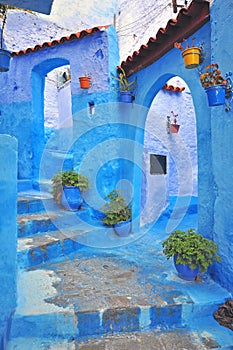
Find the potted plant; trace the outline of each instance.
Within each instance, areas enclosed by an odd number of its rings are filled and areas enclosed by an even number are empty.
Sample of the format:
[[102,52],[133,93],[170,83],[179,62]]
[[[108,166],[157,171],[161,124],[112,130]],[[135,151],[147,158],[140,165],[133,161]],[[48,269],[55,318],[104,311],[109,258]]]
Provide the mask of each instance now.
[[206,66],[205,71],[204,73],[200,74],[200,81],[202,86],[207,94],[209,106],[214,106],[223,105],[225,102],[226,89],[227,81],[226,79],[222,77],[221,72],[217,63],[213,63]]
[[105,225],[109,226],[113,226],[116,233],[120,236],[127,236],[130,232],[131,228],[132,212],[131,205],[126,203],[126,198],[122,195],[120,195],[120,191],[116,190],[112,190],[105,198],[107,201],[101,209],[105,215],[101,218]]
[[4,4],[0,4],[0,15],[2,19],[2,25],[0,43],[0,72],[5,72],[9,70],[10,60],[11,56],[11,52],[7,50],[3,49],[3,35],[4,29],[6,22],[6,18],[8,6]]
[[166,255],[167,259],[173,257],[175,266],[177,270],[179,277],[186,280],[194,280],[198,279],[198,274],[207,271],[208,267],[215,261],[219,261],[221,260],[217,253],[217,248],[216,244],[212,241],[204,237],[200,234],[196,233],[194,229],[188,229],[187,231],[183,231],[177,230],[173,231],[167,239],[163,241],[162,245],[163,249],[163,253]]
[[90,88],[90,84],[91,80],[90,76],[86,74],[88,73],[84,72],[84,76],[79,77],[80,86],[82,89],[86,89]]
[[73,211],[78,210],[83,202],[83,199],[81,193],[89,188],[89,180],[87,177],[72,170],[61,172],[54,174],[52,180],[52,192],[55,202],[62,205],[65,209]]
[[200,62],[201,48],[195,46],[194,42],[195,38],[192,38],[192,45],[191,47],[186,39],[183,39],[183,43],[184,41],[186,45],[184,48],[180,42],[176,42],[174,43],[174,47],[179,49],[180,50],[181,50],[184,61],[185,68],[189,69],[196,68],[199,64]]
[[130,82],[128,79],[126,74],[123,68],[119,67],[118,68],[118,75],[117,77],[113,75],[112,74],[113,78],[119,82],[119,88],[116,89],[120,91],[120,102],[131,103],[135,98],[135,94],[137,79],[134,80]]
[[180,124],[177,124],[177,120],[178,114],[176,114],[172,111],[171,111],[173,118],[173,123],[170,123],[170,132],[173,133],[177,133],[179,132]]

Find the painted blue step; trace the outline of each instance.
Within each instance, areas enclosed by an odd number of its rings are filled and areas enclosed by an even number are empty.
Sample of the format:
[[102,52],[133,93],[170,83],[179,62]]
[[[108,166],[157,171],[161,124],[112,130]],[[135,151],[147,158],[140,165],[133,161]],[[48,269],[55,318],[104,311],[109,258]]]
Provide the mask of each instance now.
[[[122,349],[127,350],[173,350],[171,349],[178,350],[184,349],[193,350],[203,350],[208,348],[205,345],[205,339],[202,339],[202,335],[188,329],[182,329],[180,330],[165,332],[160,332],[151,330],[143,332],[134,332],[118,334],[113,334],[102,337],[92,337],[84,340],[76,339],[65,340],[54,338],[19,338],[11,340],[7,350],[73,350],[77,349],[84,350],[105,350],[109,349],[114,350]],[[215,340],[209,336],[208,341],[215,345]],[[221,350],[232,350],[230,347],[226,348],[221,348]]]
[[26,267],[32,267],[49,261],[53,261],[54,259],[63,258],[70,254],[78,251],[85,247],[84,245],[79,243],[79,236],[88,232],[88,229],[86,229],[80,225],[69,229],[52,231],[48,232],[41,232],[36,235],[24,237],[18,239],[18,245],[17,260],[19,268]]
[[18,204],[17,206],[18,214],[32,214],[41,212],[46,211],[53,211],[58,209],[59,208],[57,204],[54,201],[51,193],[47,192],[41,192],[33,190],[29,191],[23,192],[18,192]]
[[48,213],[42,212],[40,213],[19,215],[17,219],[18,233],[18,237],[24,237],[33,235],[38,233],[39,232],[45,232],[55,230],[57,230],[57,227],[55,223],[55,219],[59,217],[59,214],[53,213]]

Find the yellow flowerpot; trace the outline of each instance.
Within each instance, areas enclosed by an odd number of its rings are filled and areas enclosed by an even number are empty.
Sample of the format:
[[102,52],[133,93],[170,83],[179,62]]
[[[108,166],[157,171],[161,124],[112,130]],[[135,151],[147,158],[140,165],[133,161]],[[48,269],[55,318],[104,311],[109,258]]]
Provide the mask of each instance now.
[[182,56],[184,60],[184,62],[185,68],[189,69],[196,68],[199,64],[200,60],[200,56],[201,50],[197,47],[193,47],[186,49],[182,52]]

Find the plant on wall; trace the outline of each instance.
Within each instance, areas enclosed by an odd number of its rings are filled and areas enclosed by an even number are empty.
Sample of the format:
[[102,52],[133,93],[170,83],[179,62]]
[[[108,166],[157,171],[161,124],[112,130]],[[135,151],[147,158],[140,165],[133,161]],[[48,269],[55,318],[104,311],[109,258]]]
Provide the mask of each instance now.
[[217,63],[213,63],[206,66],[205,71],[204,73],[200,74],[200,80],[202,87],[206,88],[210,86],[217,85],[226,84],[226,80],[222,75],[220,69],[219,71],[219,66]]
[[199,64],[201,60],[200,58],[202,54],[202,45],[199,46],[201,47],[197,47],[194,43],[195,39],[193,36],[191,47],[187,39],[183,39],[183,41],[185,44],[185,46],[181,45],[183,44],[179,42],[175,42],[174,45],[174,47],[179,49],[180,50],[181,50],[184,61],[185,68],[189,69],[196,68]]
[[123,102],[132,102],[135,98],[135,93],[137,85],[137,79],[136,77],[133,81],[129,81],[127,76],[126,73],[122,67],[118,67],[118,76],[116,76],[112,75],[112,76],[115,80],[119,82],[119,88],[116,89],[120,91],[120,101]]
[[171,122],[171,117],[169,116],[167,116],[167,132],[170,133],[177,133],[179,132],[180,124],[177,123],[177,120],[178,114],[175,114],[172,110],[171,113],[173,118],[173,122]]
[[223,105],[225,102],[226,88],[227,80],[222,76],[218,63],[213,63],[206,66],[204,73],[200,73],[200,81],[202,86],[207,94],[209,105],[210,106],[214,106]]

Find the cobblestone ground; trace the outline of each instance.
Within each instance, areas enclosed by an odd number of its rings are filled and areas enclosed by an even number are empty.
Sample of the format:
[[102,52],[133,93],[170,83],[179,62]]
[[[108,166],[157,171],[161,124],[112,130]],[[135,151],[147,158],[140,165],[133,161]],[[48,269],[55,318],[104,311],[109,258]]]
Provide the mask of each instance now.
[[136,333],[124,334],[108,336],[97,340],[89,340],[88,343],[81,343],[77,344],[75,349],[86,350],[200,350],[215,349],[219,347],[215,342],[208,338],[202,339],[194,332],[190,333],[179,331],[169,331],[165,333],[161,333],[150,331],[151,332]]
[[47,299],[47,302],[53,303],[59,306],[65,307],[71,303],[76,305],[77,309],[85,311],[87,309],[92,310],[106,308],[119,307],[117,308],[139,305],[143,306],[155,304],[161,305],[165,302],[158,293],[158,287],[156,295],[153,291],[152,285],[148,282],[144,284],[139,283],[139,276],[140,267],[136,264],[121,260],[115,257],[95,257],[91,258],[80,257],[72,261],[64,262],[60,264],[50,265],[50,269],[53,268],[60,280],[55,287],[58,293],[54,298]]

